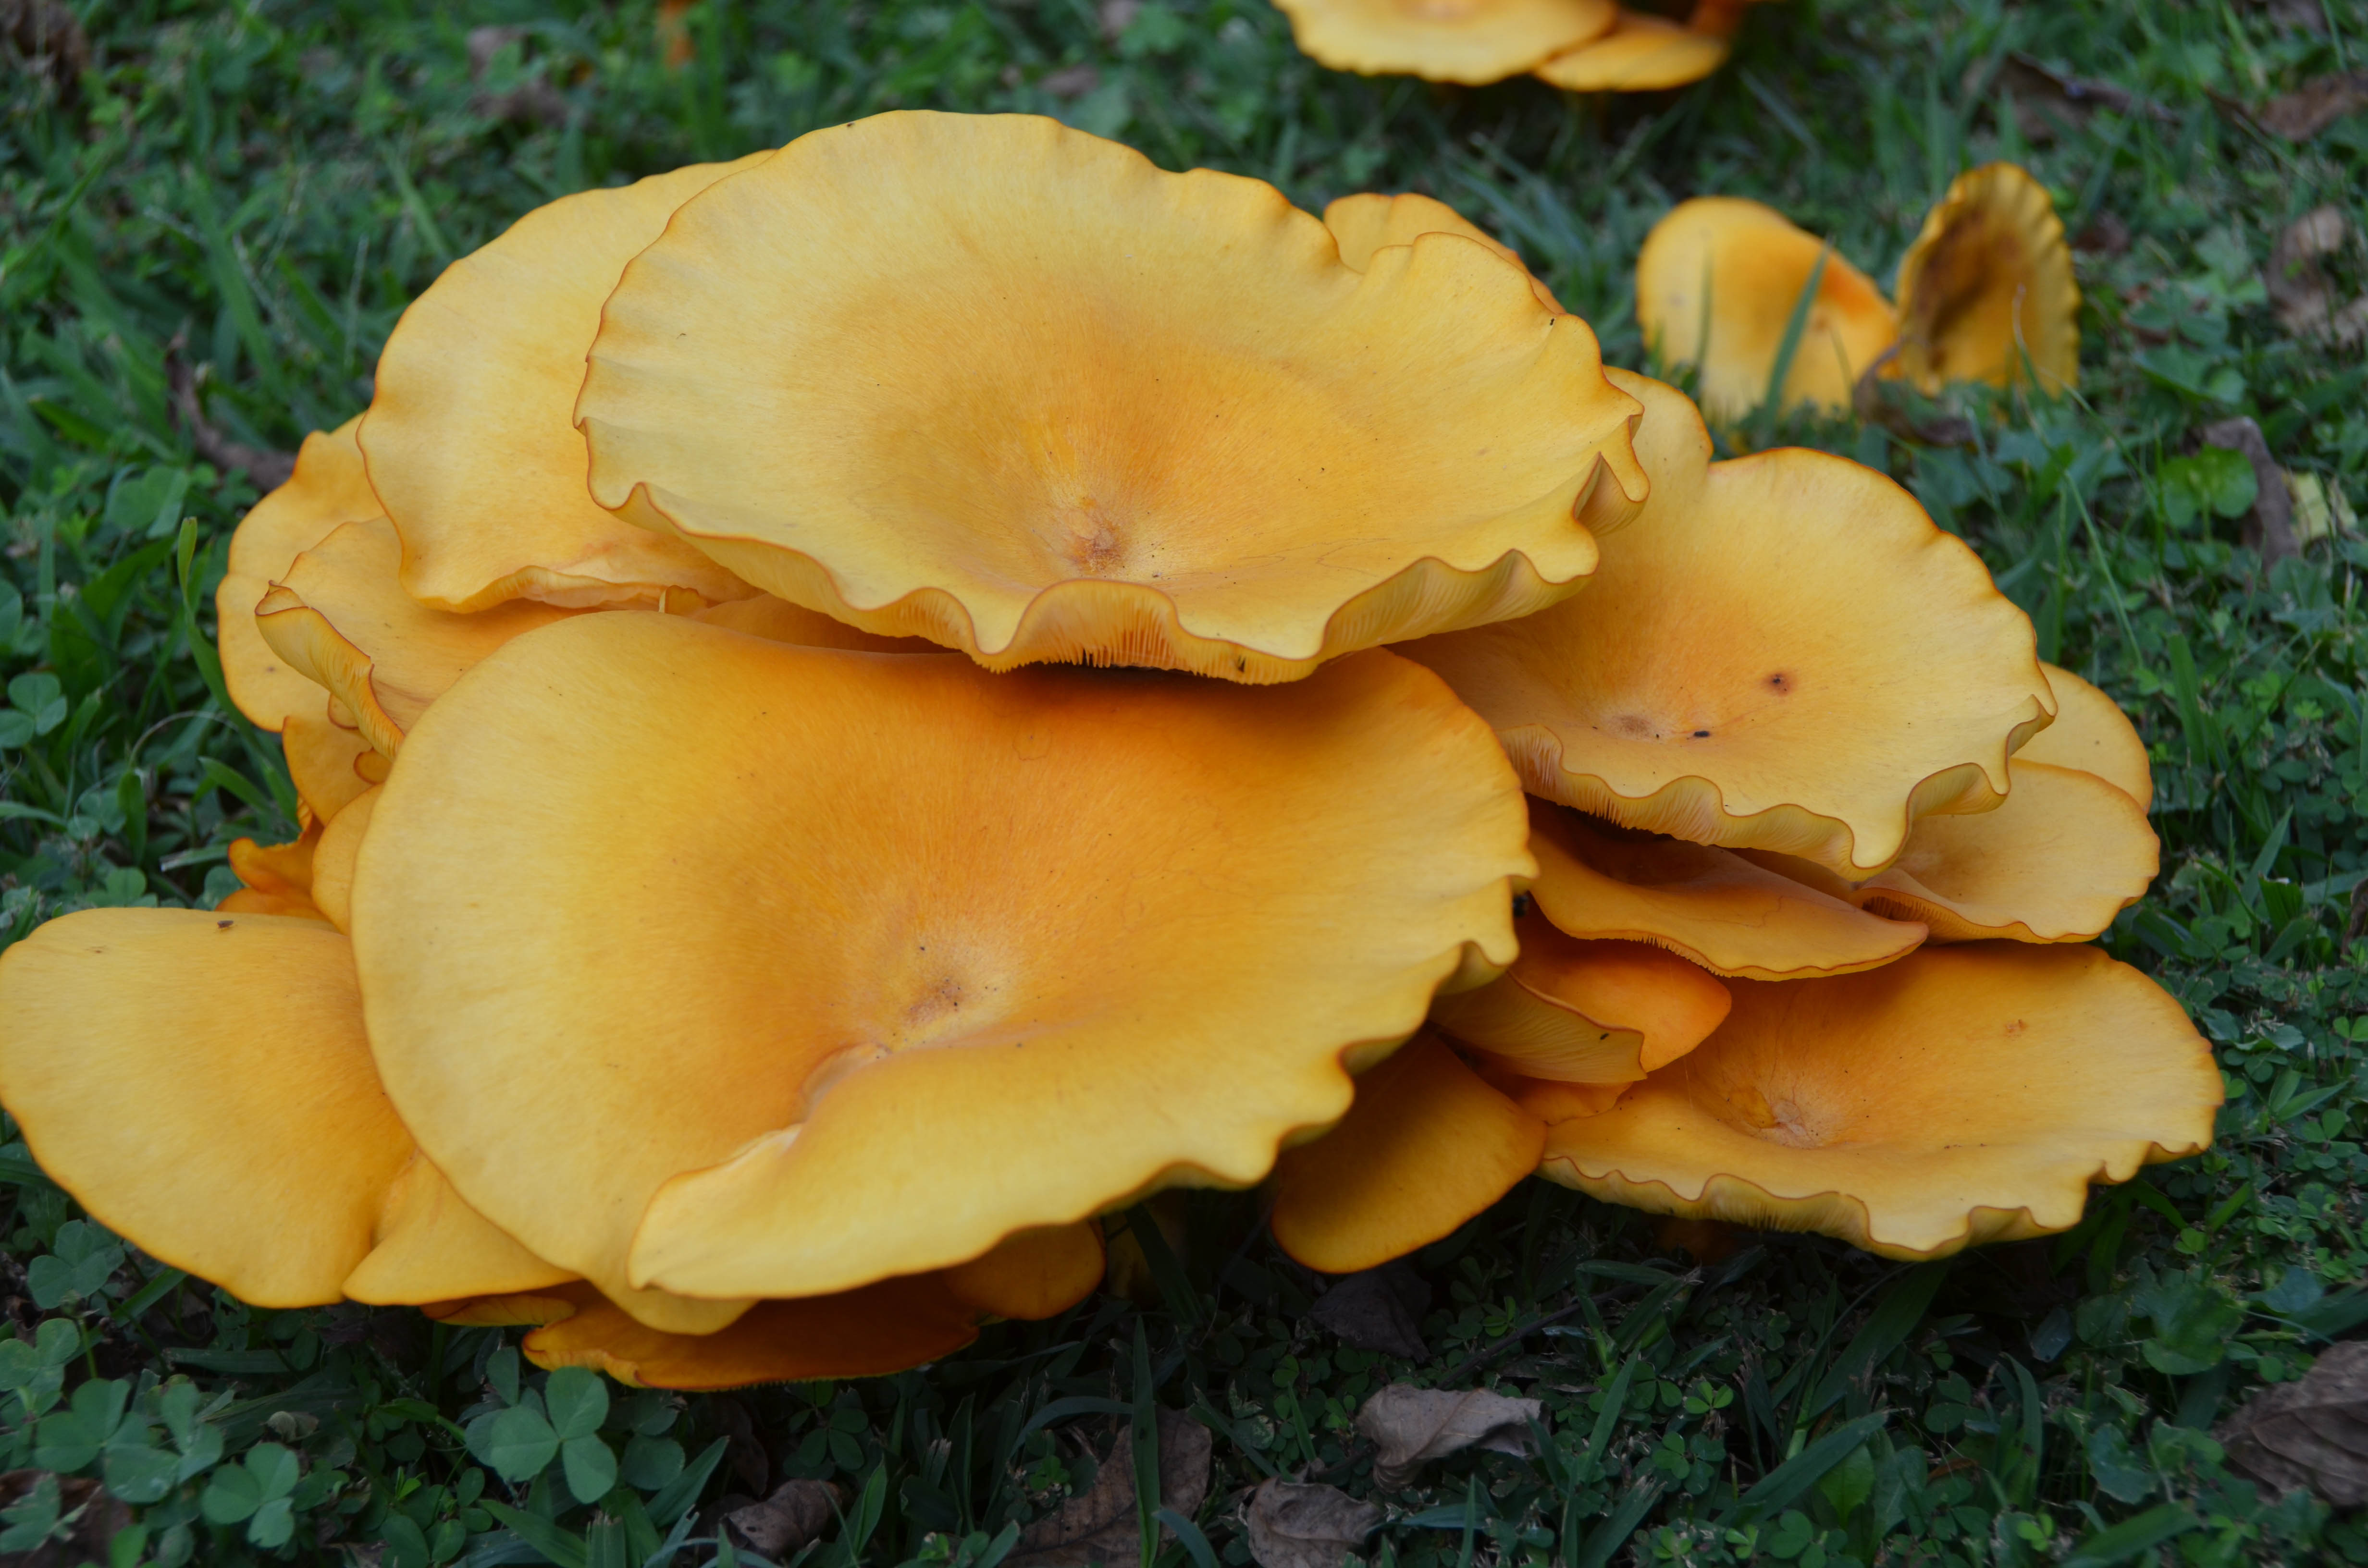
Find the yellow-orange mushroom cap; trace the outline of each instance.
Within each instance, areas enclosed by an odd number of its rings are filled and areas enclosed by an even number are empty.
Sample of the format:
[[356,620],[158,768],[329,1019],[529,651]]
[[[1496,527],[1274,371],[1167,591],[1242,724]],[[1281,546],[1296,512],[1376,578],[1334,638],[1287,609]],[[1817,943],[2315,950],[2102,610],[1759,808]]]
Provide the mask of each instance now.
[[2024,379],[2026,357],[2042,390],[2056,393],[2078,385],[2079,293],[2063,226],[2045,187],[2018,165],[1997,162],[1961,175],[1936,206],[1901,263],[1897,287],[1900,353],[1891,371],[1932,392],[1952,381],[2008,385]]
[[1653,490],[1635,521],[1603,537],[1603,562],[1583,597],[1520,621],[1430,638],[1399,650],[1436,670],[1495,726],[1531,791],[1630,826],[1703,843],[1769,849],[1815,861],[1855,881],[1891,862],[1916,819],[1936,812],[1985,811],[2006,793],[2008,753],[2047,722],[2055,705],[2029,619],[1997,590],[1981,561],[1887,477],[1837,457],[1790,448],[1714,464],[1701,417],[1680,392],[1642,377],[1613,373],[1647,405],[1637,437]]
[[312,698],[310,711],[290,712],[280,733],[284,757],[300,800],[300,814],[307,814],[315,822],[325,823],[374,784],[383,780],[387,761],[357,729],[338,725],[328,716],[329,699],[305,676]]
[[1770,981],[1836,975],[1891,963],[1919,945],[1927,933],[1920,924],[1877,917],[1834,895],[1724,849],[1676,839],[1624,834],[1544,801],[1532,800],[1531,846],[1540,869],[1531,892],[1538,908],[1558,930],[1579,938],[1640,941],[1668,949],[1720,975]]
[[255,607],[252,619],[284,665],[315,682],[347,709],[374,749],[392,760],[399,751],[405,729],[465,670],[511,637],[579,612],[531,601],[512,601],[470,615],[432,609],[403,590],[398,576],[402,547],[391,522],[380,518],[343,525],[302,554]]
[[0,956],[0,1095],[43,1168],[103,1223],[150,1254],[263,1307],[324,1304],[346,1296],[387,1302],[531,1288],[564,1278],[450,1197],[389,1105],[370,1062],[348,942],[317,920],[177,910],[98,909],[51,920]]
[[[1360,193],[1335,199],[1326,207],[1322,221],[1337,240],[1342,263],[1357,272],[1366,271],[1376,253],[1386,246],[1409,244],[1425,233],[1456,233],[1484,245],[1508,261],[1527,267],[1516,252],[1444,203],[1416,192],[1392,195]],[[1544,284],[1531,274],[1531,291],[1547,309],[1559,312],[1561,306]]]
[[223,577],[216,592],[219,650],[224,684],[232,701],[248,720],[266,731],[279,732],[290,714],[319,715],[322,702],[316,685],[300,671],[288,667],[266,642],[255,619],[255,606],[297,558],[343,524],[378,517],[384,510],[368,483],[356,435],[359,415],[329,433],[313,432],[301,444],[290,479],[257,502],[233,530]]
[[1263,183],[1208,171],[1169,175],[1131,150],[1033,117],[895,113],[812,134],[687,204],[609,300],[578,407],[596,499],[648,528],[676,531],[765,590],[879,634],[925,636],[998,670],[1048,661],[1175,667],[1250,683],[1300,678],[1327,657],[1412,635],[1530,613],[1568,594],[1594,565],[1594,541],[1573,513],[1600,483],[1641,496],[1627,426],[1636,405],[1605,381],[1592,332],[1538,302],[1523,272],[1478,243],[1440,233],[1381,251],[1365,274],[1343,266],[1331,233]]
[[1412,1033],[1443,980],[1511,962],[1510,881],[1530,875],[1519,789],[1485,726],[1417,666],[1373,650],[1284,688],[1057,670],[991,676],[958,656],[860,654],[778,645],[672,617],[598,614],[553,625],[507,644],[444,695],[414,729],[361,844],[352,913],[376,1052],[397,1105],[465,1198],[530,1246],[619,1296],[627,1280],[689,1297],[803,1296],[966,1262],[1019,1229],[1080,1220],[1131,1194],[1181,1178],[1245,1186],[1262,1177],[1285,1135],[1338,1119],[1351,1097],[1348,1074]]
[[1852,976],[1781,984],[1738,983],[1730,1020],[1702,1047],[1631,1089],[1611,1111],[1551,1127],[1541,1174],[1600,1198],[1661,1213],[1829,1234],[1887,1256],[1913,1259],[2063,1230],[2078,1222],[2091,1181],[2127,1181],[2142,1165],[2194,1153],[2210,1142],[2223,1085],[2210,1051],[2174,1000],[2141,973],[2090,948],[1998,943],[1924,949],[1889,967]]
[[2117,703],[2104,692],[2078,675],[2052,665],[2042,665],[2058,705],[2055,722],[2024,743],[2015,753],[2016,763],[2040,763],[2092,773],[2129,795],[2142,810],[2150,809],[2153,795],[2150,763],[2146,744]]
[[1701,967],[1662,948],[1637,941],[1574,939],[1533,910],[1516,921],[1521,953],[1508,973],[1487,985],[1436,999],[1430,1015],[1434,1027],[1463,1044],[1489,1053],[1526,1077],[1573,1083],[1612,1084],[1634,1082],[1692,1049],[1725,1018],[1730,1000],[1724,985]]
[[1572,92],[1645,92],[1685,85],[1708,76],[1725,62],[1732,49],[1727,33],[1622,7],[1612,28],[1600,37],[1542,63],[1533,74],[1552,85]]
[[2019,755],[2012,766],[2013,790],[1996,810],[1981,813],[1928,817],[1918,822],[1898,860],[1859,888],[1855,902],[1879,914],[1925,924],[1936,942],[2005,937],[2029,942],[2084,941],[2103,932],[2121,911],[2141,897],[2158,869],[2158,842],[2137,801],[2097,775],[2026,760]]
[[1450,1234],[1536,1169],[1546,1125],[1485,1081],[1436,1034],[1424,1034],[1358,1078],[1356,1101],[1338,1128],[1285,1153],[1277,1164],[1270,1226],[1277,1243],[1299,1263],[1325,1272],[1346,1273],[1373,1267]]
[[1614,25],[1619,10],[1613,0],[1276,0],[1292,22],[1295,43],[1303,52],[1331,69],[1367,74],[1410,74],[1428,80],[1480,85],[1514,76],[1603,33]]
[[359,435],[372,483],[404,540],[403,586],[428,607],[467,612],[521,597],[573,607],[653,604],[670,599],[678,610],[750,592],[718,563],[677,540],[623,524],[593,502],[586,488],[586,452],[572,415],[602,306],[627,261],[657,237],[677,208],[700,190],[768,155],[759,153],[731,164],[689,165],[619,188],[582,191],[529,212],[485,247],[452,264],[399,320],[376,367],[376,394]]
[[1824,258],[1816,295],[1781,393],[1781,407],[1848,408],[1857,381],[1899,337],[1896,315],[1875,284],[1827,244],[1764,205],[1742,199],[1706,197],[1683,201],[1656,223],[1638,254],[1635,308],[1644,337],[1664,364],[1695,366],[1702,406],[1719,421],[1738,420],[1762,405],[1795,304]]

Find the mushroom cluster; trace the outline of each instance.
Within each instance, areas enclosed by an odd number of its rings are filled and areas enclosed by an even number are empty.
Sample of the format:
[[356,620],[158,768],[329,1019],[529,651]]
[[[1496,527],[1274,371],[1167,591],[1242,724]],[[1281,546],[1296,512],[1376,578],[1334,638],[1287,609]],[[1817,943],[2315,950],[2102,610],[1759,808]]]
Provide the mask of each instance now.
[[1368,74],[1407,74],[1436,82],[1481,85],[1528,74],[1571,92],[1645,92],[1685,85],[1708,76],[1725,62],[1750,0],[1694,0],[1682,21],[1656,11],[1630,8],[1608,0],[1275,0],[1292,21],[1295,41],[1304,53],[1332,69]]
[[[1899,267],[1896,307],[1873,281],[1820,240],[1759,202],[1708,196],[1679,203],[1654,226],[1638,256],[1636,287],[1638,324],[1665,364],[1694,367],[1702,405],[1715,419],[1736,421],[1770,400],[1782,408],[1846,409],[1863,377],[1899,378],[1929,395],[1957,381],[2029,386],[2053,396],[2078,385],[2079,294],[2062,222],[2044,187],[2018,165],[1998,162],[1961,174],[1929,214]],[[1771,386],[1787,336],[1798,331],[1782,387]]]
[[1676,391],[1617,369],[1507,249],[1428,198],[1348,197],[1316,220],[1252,179],[1159,171],[1133,152],[1034,118],[894,113],[542,208],[445,273],[400,320],[364,415],[305,441],[294,474],[238,528],[217,603],[224,679],[245,716],[279,735],[302,812],[295,842],[232,848],[244,887],[215,910],[90,909],[52,920],[0,957],[0,1096],[48,1173],[144,1250],[256,1304],[414,1303],[446,1323],[529,1325],[529,1357],[676,1389],[885,1372],[946,1355],[991,1321],[1060,1313],[1102,1278],[1101,1216],[1167,1187],[1269,1187],[1278,1242],[1315,1268],[1361,1268],[1446,1235],[1532,1172],[1640,1207],[1826,1232],[1901,1256],[2071,1225],[2089,1185],[2203,1145],[2220,1087],[2207,1048],[2150,981],[2085,946],[2154,873],[2145,750],[2107,697],[2034,659],[2032,632],[1969,552],[1878,474],[1801,450],[1713,463],[1699,415]]

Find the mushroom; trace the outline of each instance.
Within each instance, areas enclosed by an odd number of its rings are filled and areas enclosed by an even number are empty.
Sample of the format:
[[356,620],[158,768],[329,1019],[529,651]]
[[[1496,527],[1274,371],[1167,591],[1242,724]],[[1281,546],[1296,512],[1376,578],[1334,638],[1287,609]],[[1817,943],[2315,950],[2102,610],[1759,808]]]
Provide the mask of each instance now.
[[218,912],[285,915],[317,919],[322,917],[311,895],[316,848],[323,835],[322,824],[317,821],[306,826],[295,841],[267,846],[251,838],[239,838],[231,844],[226,859],[243,885],[218,904]]
[[1640,941],[1665,949],[1719,975],[1772,981],[1839,974],[1892,963],[1922,943],[1927,929],[1914,921],[1885,919],[1857,908],[1848,899],[1717,847],[1619,829],[1532,798],[1531,846],[1540,869],[1531,891],[1540,912],[1562,933],[1588,940]]
[[358,433],[372,485],[403,540],[402,585],[427,607],[461,613],[522,597],[571,607],[646,604],[685,610],[753,591],[709,558],[671,538],[626,526],[594,504],[585,490],[586,451],[571,415],[603,305],[626,262],[658,236],[685,199],[770,154],[758,153],[731,164],[689,165],[627,186],[572,194],[527,214],[487,245],[452,264],[397,322],[376,368],[376,394]]
[[311,695],[311,711],[288,713],[280,732],[283,755],[300,800],[300,815],[308,815],[315,822],[326,822],[366,790],[384,780],[387,761],[352,724],[340,725],[328,714],[329,698],[305,677]]
[[1701,1047],[1636,1085],[1604,1113],[1551,1126],[1541,1174],[1603,1199],[1660,1213],[1824,1233],[1890,1257],[1914,1259],[2067,1229],[2078,1221],[2090,1181],[2125,1182],[2144,1165],[2196,1153],[2210,1142],[2223,1085],[2212,1055],[2175,1000],[2142,974],[2092,948],[1987,943],[1926,949],[1867,973],[1778,984],[1736,983],[1730,1019]]
[[1721,422],[1738,421],[1763,405],[1793,314],[1815,278],[1816,290],[1778,401],[1781,407],[1849,408],[1856,383],[1898,339],[1897,317],[1875,283],[1823,242],[1761,203],[1736,198],[1702,197],[1680,203],[1654,225],[1638,254],[1635,310],[1644,338],[1664,365],[1694,367],[1702,405]]
[[1985,813],[1925,817],[1917,824],[1899,859],[1859,887],[1854,901],[1878,914],[1924,923],[1935,942],[2003,937],[2027,942],[2084,941],[2096,937],[2143,894],[2158,869],[2158,843],[2143,810],[2126,792],[2093,774],[2018,757],[2011,762],[2012,790],[1999,808]]
[[1987,810],[2005,796],[2009,751],[2047,723],[2055,707],[2029,619],[1996,589],[1979,559],[1886,477],[1837,457],[1790,448],[1713,464],[1702,418],[1681,392],[1616,369],[1612,378],[1647,407],[1636,437],[1652,489],[1636,521],[1602,535],[1602,563],[1583,597],[1522,620],[1423,640],[1398,650],[1435,669],[1496,728],[1529,790],[1628,826],[1702,843],[1768,849],[1813,860],[1851,881],[1877,872],[1899,854],[1912,822],[1935,812]]
[[1339,1124],[1322,1137],[1287,1151],[1277,1163],[1270,1227],[1276,1241],[1296,1262],[1326,1273],[1348,1273],[1373,1267],[1452,1233],[1537,1169],[1546,1125],[1472,1071],[1443,1038],[1426,1033],[1359,1077],[1355,1102]]
[[1432,81],[1484,85],[1520,74],[1603,34],[1614,26],[1620,11],[1612,0],[1277,0],[1292,22],[1295,43],[1303,52],[1331,69],[1370,74],[1410,74]]
[[252,619],[284,666],[318,684],[353,717],[362,736],[390,761],[399,753],[404,732],[439,694],[480,659],[510,638],[579,612],[529,600],[507,601],[477,613],[457,614],[432,608],[404,592],[399,583],[403,544],[387,518],[344,524],[298,557],[255,607]]
[[[1417,193],[1389,195],[1360,193],[1335,199],[1324,210],[1323,222],[1335,237],[1342,264],[1358,272],[1366,272],[1379,250],[1392,245],[1411,245],[1421,234],[1436,233],[1457,234],[1479,244],[1528,272],[1518,253],[1442,202]],[[1547,309],[1562,314],[1562,307],[1543,283],[1530,273],[1531,291]]]
[[332,432],[309,434],[300,447],[290,478],[251,507],[232,536],[224,575],[216,591],[219,654],[224,685],[234,706],[259,729],[280,733],[291,713],[319,717],[323,703],[318,687],[301,672],[288,667],[267,643],[254,619],[255,606],[297,558],[343,524],[379,517],[383,510],[366,480],[359,449],[355,440],[359,415]]
[[2099,777],[2131,797],[2142,810],[2150,809],[2153,798],[2150,766],[2146,746],[2125,714],[2111,697],[2078,676],[2053,665],[2041,666],[2058,702],[2056,721],[2026,741],[2014,754],[2014,760],[2077,769]]
[[1540,65],[1533,74],[1554,86],[1575,92],[1636,92],[1666,89],[1688,85],[1709,75],[1726,61],[1748,0],[1698,0],[1683,24],[1654,13],[1622,8],[1613,28],[1600,37]]
[[1427,672],[1374,650],[1284,688],[1064,670],[990,676],[957,656],[867,654],[777,645],[668,615],[592,615],[559,622],[508,642],[427,710],[376,804],[353,881],[352,922],[379,1064],[404,1117],[465,1199],[538,1253],[583,1275],[637,1317],[636,1288],[718,1300],[823,1294],[968,1261],[1019,1229],[1073,1221],[1178,1180],[1244,1187],[1264,1176],[1282,1139],[1347,1111],[1349,1077],[1414,1032],[1440,984],[1487,979],[1511,961],[1510,881],[1531,874],[1517,785],[1486,729]]
[[1592,332],[1538,302],[1523,272],[1475,241],[1438,232],[1380,251],[1363,275],[1341,265],[1333,235],[1262,183],[1212,172],[1167,174],[1133,151],[1039,119],[911,112],[815,132],[688,202],[624,274],[605,308],[576,414],[589,448],[591,494],[627,520],[681,536],[765,590],[876,633],[925,636],[999,670],[1043,661],[1173,667],[1248,683],[1296,679],[1337,654],[1426,632],[1526,614],[1569,594],[1594,565],[1595,543],[1573,515],[1599,483],[1642,497],[1628,427],[1636,404],[1605,381]]
[[1661,948],[1635,940],[1575,940],[1534,910],[1516,918],[1520,954],[1506,975],[1482,988],[1439,997],[1430,1013],[1433,1026],[1459,1042],[1493,1056],[1524,1077],[1591,1085],[1633,1083],[1692,1049],[1723,1021],[1731,1005],[1725,986],[1700,967]]
[[539,1365],[615,1363],[657,1386],[707,1387],[791,1377],[845,1377],[896,1370],[966,1344],[982,1317],[1050,1317],[1087,1294],[1101,1273],[1100,1239],[1087,1224],[1020,1232],[962,1267],[807,1302],[673,1302],[675,1320],[714,1328],[717,1338],[651,1334],[567,1271],[534,1255],[462,1200],[395,1116],[373,1067],[349,942],[317,921],[176,910],[97,909],[51,921],[0,956],[0,1092],[41,1165],[99,1221],[146,1252],[261,1307],[296,1307],[340,1301],[422,1305],[445,1321],[574,1321],[574,1328],[527,1345]]
[[2056,394],[2078,384],[2079,294],[2065,231],[2046,188],[2021,166],[2001,161],[1959,175],[1902,260],[1898,277],[1900,345],[1893,372],[1931,393],[1950,381],[1982,381],[2003,386],[2024,379],[2026,361],[2041,390]]

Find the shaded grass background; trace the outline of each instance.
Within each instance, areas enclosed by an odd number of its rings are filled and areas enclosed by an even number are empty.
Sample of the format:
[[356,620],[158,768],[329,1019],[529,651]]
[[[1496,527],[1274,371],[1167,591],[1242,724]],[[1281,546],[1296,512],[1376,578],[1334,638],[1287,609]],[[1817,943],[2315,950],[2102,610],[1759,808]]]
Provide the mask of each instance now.
[[[612,1489],[579,1504],[557,1461],[513,1487],[487,1444],[495,1416],[553,1398],[497,1333],[429,1331],[405,1313],[251,1312],[120,1249],[11,1146],[4,1150],[0,1462],[99,1477],[143,1507],[114,1561],[331,1560],[366,1542],[388,1568],[451,1561],[635,1563],[711,1532],[713,1500],[799,1474],[837,1478],[849,1513],[812,1561],[985,1562],[1091,1473],[1113,1410],[1157,1400],[1217,1432],[1217,1489],[1172,1561],[1247,1562],[1236,1489],[1271,1472],[1308,1473],[1387,1504],[1373,1555],[1395,1563],[2368,1562],[2368,1535],[2301,1495],[2276,1504],[2228,1472],[2207,1428],[2254,1384],[2296,1377],[2328,1338],[2368,1327],[2360,1185],[2368,951],[2343,932],[2368,857],[2366,545],[2339,533],[2264,571],[2189,451],[2200,424],[2251,413],[2286,469],[2360,497],[2368,446],[2360,353],[2294,339],[2270,312],[2260,273],[2283,226],[2328,202],[2353,225],[2328,268],[2341,300],[2368,285],[2359,237],[2368,117],[2290,144],[2222,110],[2368,60],[2368,15],[2352,4],[1780,4],[1757,10],[1726,72],[1678,95],[1575,103],[1527,81],[1474,92],[1332,74],[1300,57],[1263,0],[700,5],[686,15],[695,58],[669,71],[644,6],[277,4],[80,4],[91,64],[70,83],[0,73],[0,920],[7,939],[75,906],[207,902],[227,890],[227,841],[289,836],[293,798],[275,749],[224,705],[206,645],[226,537],[256,489],[199,456],[170,392],[176,364],[227,440],[281,450],[364,405],[377,346],[436,271],[536,203],[892,107],[1036,110],[1133,142],[1167,167],[1205,164],[1273,179],[1304,206],[1360,188],[1429,190],[1514,243],[1622,363],[1643,366],[1628,270],[1644,232],[1672,199],[1709,191],[1770,199],[1884,279],[1955,171],[2002,155],[2032,165],[2082,242],[2084,386],[2072,403],[1987,407],[1973,451],[1920,449],[1845,419],[1761,429],[1886,468],[1982,551],[2056,659],[2114,692],[2153,744],[2164,878],[2106,940],[2180,994],[2221,1051],[2232,1097],[2214,1152],[2100,1196],[2074,1233],[1907,1270],[1811,1239],[1770,1236],[1710,1269],[1656,1249],[1651,1221],[1534,1183],[1418,1261],[1434,1294],[1421,1365],[1346,1348],[1304,1317],[1315,1282],[1270,1251],[1248,1199],[1200,1197],[1154,1308],[1099,1299],[1057,1324],[991,1330],[976,1349],[924,1374],[695,1400],[620,1395],[594,1424],[623,1465]],[[1517,1388],[1546,1402],[1544,1453],[1449,1460],[1405,1494],[1379,1494],[1347,1424],[1365,1392],[1401,1376]],[[2005,62],[2012,51],[2129,88],[2161,112],[2049,114]],[[0,1551],[74,1526],[74,1489],[32,1490],[1,1513]]]

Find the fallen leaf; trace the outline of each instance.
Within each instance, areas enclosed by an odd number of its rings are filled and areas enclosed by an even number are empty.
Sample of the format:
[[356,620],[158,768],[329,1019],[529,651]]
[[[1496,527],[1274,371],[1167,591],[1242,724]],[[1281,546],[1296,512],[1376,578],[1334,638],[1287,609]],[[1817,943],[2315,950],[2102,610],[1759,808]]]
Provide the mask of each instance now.
[[2265,566],[2297,555],[2300,550],[2292,528],[2292,503],[2281,471],[2272,459],[2258,424],[2248,415],[2214,422],[2199,429],[2201,444],[2237,452],[2248,459],[2257,478],[2257,494],[2252,506],[2239,521],[2241,541],[2257,552]]
[[1317,1299],[1310,1312],[1315,1322],[1351,1346],[1415,1360],[1428,1359],[1429,1352],[1419,1334],[1419,1318],[1429,1303],[1430,1289],[1404,1259],[1339,1278]]
[[1359,1552],[1366,1537],[1383,1522],[1383,1509],[1328,1485],[1295,1483],[1271,1478],[1259,1486],[1249,1500],[1245,1516],[1250,1551],[1258,1568],[1336,1568]]
[[2332,330],[2333,291],[2318,260],[2341,249],[2349,227],[2340,209],[2328,204],[2312,210],[2283,231],[2272,247],[2263,281],[2280,324],[2296,335],[2328,335]]
[[2281,1494],[2304,1487],[2338,1507],[2351,1507],[2368,1502],[2368,1342],[2350,1341],[2330,1346],[2299,1382],[2272,1385],[2258,1392],[2215,1430],[2231,1463]]
[[2337,119],[2368,106],[2368,72],[2343,72],[2317,78],[2294,91],[2275,97],[2253,112],[2253,118],[2262,128],[2291,141],[2304,141],[2315,136]]
[[74,11],[60,0],[0,0],[0,62],[11,62],[27,74],[48,82],[62,102],[71,105],[80,101],[80,79],[90,64],[89,46],[85,29]]
[[2283,476],[2293,502],[2293,528],[2298,544],[2305,546],[2320,539],[2354,536],[2358,533],[2357,518],[2340,484],[2330,484],[2317,473],[2288,472]]
[[1369,1398],[1355,1418],[1356,1430],[1377,1447],[1373,1471],[1377,1483],[1393,1491],[1404,1486],[1423,1464],[1474,1447],[1518,1456],[1531,1450],[1531,1423],[1543,1417],[1540,1401],[1507,1397],[1484,1389],[1460,1392],[1423,1389],[1403,1383],[1388,1385]]
[[765,1499],[724,1513],[722,1519],[739,1537],[736,1543],[764,1557],[779,1560],[819,1539],[836,1523],[843,1499],[840,1489],[830,1482],[814,1479],[795,1479],[785,1482]]
[[[1008,1562],[1015,1568],[1087,1568],[1088,1564],[1131,1562],[1139,1558],[1140,1542],[1131,1428],[1122,1426],[1108,1458],[1102,1461],[1088,1490],[1064,1502],[1058,1510],[1024,1529]],[[1178,1413],[1162,1409],[1157,1414],[1161,1506],[1190,1520],[1196,1516],[1208,1493],[1213,1442],[1208,1430]],[[1163,1531],[1163,1539],[1173,1540],[1172,1532]]]
[[2101,109],[2126,114],[2135,111],[2165,122],[2175,118],[2166,108],[2143,99],[2117,84],[2078,77],[2048,65],[2033,56],[2018,50],[1999,62],[1992,85],[2012,95],[2018,130],[2027,141],[2050,142],[2066,130],[2078,130],[2092,110]]

